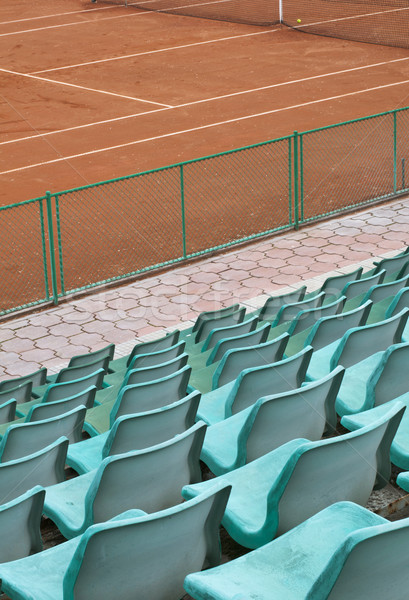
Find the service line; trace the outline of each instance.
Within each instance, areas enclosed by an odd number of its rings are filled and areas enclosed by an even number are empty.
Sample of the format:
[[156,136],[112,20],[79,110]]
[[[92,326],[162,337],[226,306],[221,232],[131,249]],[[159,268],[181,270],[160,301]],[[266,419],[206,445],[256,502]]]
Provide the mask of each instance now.
[[98,154],[157,140],[173,137],[187,133],[191,133],[203,130],[260,117],[322,103],[347,97],[349,97],[409,83],[409,79],[407,80],[391,84],[387,84],[338,95],[276,109],[271,110],[226,120],[192,128],[176,131],[160,135],[111,146],[68,156],[41,162],[0,172],[0,176],[12,173],[67,161],[86,156]]

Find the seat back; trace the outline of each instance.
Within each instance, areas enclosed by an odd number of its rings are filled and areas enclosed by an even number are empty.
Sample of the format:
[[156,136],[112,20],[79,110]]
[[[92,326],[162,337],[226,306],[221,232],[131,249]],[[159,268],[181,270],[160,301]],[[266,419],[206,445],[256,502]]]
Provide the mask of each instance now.
[[268,365],[247,369],[241,372],[236,381],[234,386],[227,399],[225,409],[225,418],[243,410],[252,405],[261,397],[275,393],[286,391],[300,387],[305,378],[306,373],[311,357],[313,351],[311,347],[307,347],[297,354],[290,358]]
[[0,563],[16,560],[38,552],[42,550],[42,541],[40,527],[45,494],[45,490],[38,486],[36,486],[21,496],[10,502],[0,507],[0,529],[2,533],[0,547]]
[[203,342],[208,336],[213,329],[231,326],[241,323],[244,319],[246,310],[244,306],[233,312],[227,312],[216,318],[204,319],[197,329],[195,334],[194,341],[196,343]]
[[389,279],[394,278],[394,275],[398,275],[403,269],[409,261],[409,256],[406,254],[400,254],[395,256],[387,258],[382,259],[377,265],[375,271],[377,273],[383,270],[385,271],[385,276]]
[[151,381],[122,388],[110,413],[110,426],[112,426],[114,421],[122,415],[139,413],[159,408],[174,403],[187,395],[187,387],[191,372],[190,366],[185,366],[181,370],[160,379]]
[[332,316],[341,313],[346,300],[346,296],[342,296],[331,303],[314,308],[301,311],[295,316],[290,327],[289,326],[288,332],[291,336],[295,335],[311,327],[321,318],[328,316]]
[[46,487],[64,481],[65,477],[64,469],[69,440],[60,437],[57,441],[40,451],[25,457],[5,463],[0,463],[0,505],[6,503],[23,494],[30,489],[37,485]]
[[162,443],[185,431],[194,425],[201,394],[196,391],[170,405],[138,414],[119,417],[114,423],[110,431],[102,451],[102,458],[113,455],[141,449]]
[[212,388],[215,389],[237,378],[244,369],[267,365],[281,360],[283,356],[289,337],[288,333],[285,333],[280,336],[270,341],[246,348],[231,349],[226,352],[216,369],[213,376],[212,384]]
[[21,423],[10,425],[0,443],[0,462],[3,463],[16,460],[34,453],[45,448],[63,436],[68,439],[70,443],[76,443],[82,440],[82,429],[86,412],[85,406],[80,406],[62,415],[41,421]]
[[16,386],[5,390],[0,392],[0,404],[4,405],[3,404],[8,401],[13,399],[19,404],[31,401],[31,394],[33,385],[31,381],[28,381]]
[[397,314],[404,308],[409,307],[409,287],[405,287],[398,292],[395,296],[388,308],[385,314],[385,317],[388,318]]
[[409,314],[409,309],[405,307],[398,315],[377,323],[360,327],[354,328],[346,332],[340,341],[331,359],[330,365],[332,370],[339,364],[347,368],[380,351],[386,350],[389,346],[400,342]]
[[71,358],[69,362],[68,367],[74,367],[86,365],[94,362],[100,359],[108,358],[108,362],[113,359],[114,355],[115,348],[115,344],[113,343],[108,345],[101,349],[91,352],[83,354],[77,355]]
[[364,302],[369,299],[375,304],[387,298],[391,298],[395,296],[401,289],[409,285],[409,274],[404,277],[394,281],[373,286],[369,289],[364,298]]
[[405,518],[399,521],[361,528],[349,534],[344,542],[332,556],[322,574],[316,581],[311,590],[311,598],[328,598],[328,600],[355,600],[359,598],[370,598],[374,600],[381,600],[387,598],[395,600],[406,600],[409,581],[409,572],[407,568],[407,542],[409,534],[409,519]]
[[385,271],[381,270],[375,274],[370,277],[364,278],[354,281],[347,283],[342,290],[341,294],[347,297],[347,301],[358,296],[365,294],[372,286],[380,284],[383,282],[385,275]]
[[185,349],[185,341],[180,341],[174,345],[155,352],[144,354],[138,354],[129,362],[128,371],[137,369],[150,367],[167,362],[183,354]]
[[105,521],[127,510],[136,508],[151,513],[167,508],[182,501],[181,490],[185,484],[201,481],[200,454],[207,426],[202,422],[198,422],[188,430],[163,443],[143,449],[109,457],[103,460],[96,472],[85,498],[86,523],[90,524]]
[[216,320],[230,314],[237,312],[240,308],[240,304],[236,303],[232,305],[221,309],[205,311],[199,314],[192,328],[192,333],[196,332],[201,326],[203,322],[208,321]]
[[367,380],[366,393],[368,401],[368,406],[377,406],[385,403],[407,393],[409,389],[406,379],[405,374],[409,364],[409,343],[391,345],[384,353],[378,366]]
[[11,399],[0,405],[0,424],[4,424],[14,420],[16,415],[16,411],[17,403],[15,400]]
[[211,331],[203,344],[202,351],[206,351],[214,347],[218,342],[227,338],[233,338],[240,335],[247,334],[255,330],[259,321],[257,316],[235,325],[224,327],[216,328]]
[[178,371],[187,365],[188,355],[184,353],[164,363],[159,364],[144,368],[139,368],[127,372],[122,385],[123,387],[147,382],[163,378]]
[[65,399],[52,402],[41,403],[33,406],[27,415],[26,422],[35,422],[56,417],[71,411],[79,406],[83,406],[87,409],[92,408],[94,405],[96,390],[96,386],[90,386],[89,388],[75,395]]
[[66,600],[99,600],[104,597],[120,598],[124,600],[133,600],[137,597],[155,600],[168,600],[172,598],[180,598],[184,595],[183,584],[186,574],[218,565],[220,561],[220,549],[219,530],[230,490],[230,486],[222,487],[218,486],[198,497],[154,515],[94,525],[84,533],[64,577],[63,594]]
[[281,307],[290,304],[302,301],[304,299],[306,291],[306,286],[303,286],[300,288],[278,296],[273,296],[267,299],[264,305],[259,312],[259,319],[271,322],[275,319]]
[[132,360],[136,355],[157,352],[175,345],[179,340],[180,331],[176,329],[175,331],[164,336],[158,339],[146,342],[142,342],[135,345],[128,358],[127,363],[128,368]]
[[363,326],[366,322],[372,306],[372,301],[368,300],[366,303],[352,310],[339,315],[323,317],[315,323],[305,341],[305,345],[311,345],[316,351],[342,337],[349,329]]
[[303,301],[285,305],[281,307],[278,312],[276,317],[272,323],[272,328],[286,322],[292,321],[299,313],[301,311],[321,306],[325,296],[325,292],[321,292],[316,295]]
[[92,374],[98,370],[103,369],[105,373],[107,373],[110,357],[108,356],[98,358],[92,362],[86,364],[82,364],[65,368],[60,370],[54,383],[63,383],[72,381],[77,380]]
[[246,443],[246,462],[250,462],[295,438],[306,438],[310,440],[319,440],[326,429],[334,430],[337,423],[335,408],[335,402],[345,370],[341,367],[338,368],[325,377],[315,382],[290,391],[264,397],[259,399],[253,409],[253,414],[248,423],[250,429]]
[[364,268],[360,267],[359,268],[349,273],[333,276],[330,277],[325,280],[319,291],[321,292],[325,292],[327,301],[330,298],[336,298],[340,296],[343,289],[346,284],[350,282],[358,280],[361,276],[363,269]]
[[99,369],[93,373],[76,380],[61,383],[57,383],[49,385],[45,392],[41,402],[52,402],[69,398],[86,390],[91,386],[95,386],[97,389],[101,389],[103,380],[105,373],[104,369]]
[[256,345],[265,343],[271,329],[270,324],[266,323],[262,325],[262,326],[247,333],[242,334],[235,337],[230,337],[220,340],[215,344],[206,364],[209,365],[222,359],[225,353],[229,350],[239,348],[245,348]]
[[[363,428],[357,431],[333,438],[307,443],[297,449],[286,471],[287,483],[279,501],[279,521],[277,536],[282,534],[324,508],[338,501],[347,500],[365,506],[375,484],[383,488],[388,482],[391,468],[389,455],[391,442],[406,408],[400,403],[396,403],[387,414],[372,425]],[[275,506],[277,501],[271,491],[267,502]]]
[[6,391],[21,385],[28,382],[28,381],[32,382],[32,386],[35,387],[43,385],[46,383],[47,369],[44,367],[36,371],[21,377],[5,380],[0,382],[0,392]]

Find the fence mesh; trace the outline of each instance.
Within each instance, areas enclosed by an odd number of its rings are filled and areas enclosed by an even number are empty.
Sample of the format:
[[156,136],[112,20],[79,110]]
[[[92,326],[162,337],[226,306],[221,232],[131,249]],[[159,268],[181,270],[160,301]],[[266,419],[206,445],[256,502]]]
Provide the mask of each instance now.
[[186,214],[186,245],[188,254],[199,252],[206,249],[231,243],[290,225],[289,208],[289,138],[279,141],[209,158],[204,160],[187,164],[184,168],[184,183]]
[[111,3],[127,5],[129,9],[161,12],[264,26],[274,25],[280,23],[307,33],[369,43],[409,48],[409,0],[283,0],[280,8],[280,0],[272,2],[265,0],[144,0],[137,1],[123,0],[104,0]]
[[397,147],[396,155],[397,171],[396,175],[397,181],[397,191],[409,190],[409,110],[397,112],[396,115],[396,149]]
[[0,208],[1,235],[0,240],[0,255],[4,257],[0,264],[0,314],[4,314],[12,310],[28,305],[44,302],[49,299],[47,265],[45,261],[45,244],[49,244],[45,232],[45,199],[37,199],[31,201]]
[[301,135],[302,164],[300,178],[300,187],[302,211],[301,219],[308,220],[350,207],[359,205],[367,201],[394,194],[394,139],[393,114],[387,114],[379,117],[357,121],[338,127],[317,130]]
[[58,198],[60,217],[61,253],[65,292],[115,278],[121,278],[151,266],[179,258],[183,255],[179,172],[179,168],[174,168],[109,182],[99,185],[60,194]]

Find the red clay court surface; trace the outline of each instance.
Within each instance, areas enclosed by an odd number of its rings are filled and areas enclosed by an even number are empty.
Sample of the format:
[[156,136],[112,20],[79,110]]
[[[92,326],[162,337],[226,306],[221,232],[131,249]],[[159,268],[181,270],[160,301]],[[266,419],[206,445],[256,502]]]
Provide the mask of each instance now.
[[4,205],[44,195],[46,189],[54,192],[142,171],[287,135],[296,130],[302,131],[409,105],[409,50],[310,35],[286,28],[252,26],[158,13],[82,0],[3,0],[0,6],[0,71],[1,87],[0,204]]

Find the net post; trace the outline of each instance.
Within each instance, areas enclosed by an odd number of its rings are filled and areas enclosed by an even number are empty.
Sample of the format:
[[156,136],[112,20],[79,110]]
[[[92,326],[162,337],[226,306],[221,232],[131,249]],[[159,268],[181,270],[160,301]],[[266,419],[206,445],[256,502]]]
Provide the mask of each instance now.
[[279,21],[281,25],[283,22],[283,4],[282,0],[279,0]]

